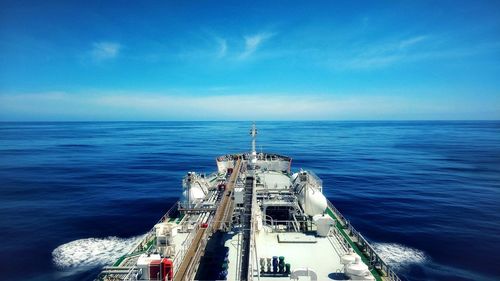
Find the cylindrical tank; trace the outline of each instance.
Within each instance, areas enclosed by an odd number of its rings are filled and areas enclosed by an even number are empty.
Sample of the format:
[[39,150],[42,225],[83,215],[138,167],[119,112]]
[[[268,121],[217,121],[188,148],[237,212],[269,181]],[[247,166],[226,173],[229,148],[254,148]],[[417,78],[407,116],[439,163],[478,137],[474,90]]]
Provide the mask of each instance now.
[[284,258],[285,260],[284,256],[280,256],[279,258],[279,262],[278,266],[279,270],[279,273],[284,273],[284,265],[285,267]]
[[325,196],[321,192],[321,191],[311,186],[305,186],[299,195],[299,199],[305,213],[310,216],[314,216],[318,214],[323,214],[327,207],[327,200]]
[[329,235],[330,229],[334,224],[334,220],[328,215],[324,214],[318,214],[314,216],[313,215],[313,220],[316,225],[317,229],[316,231],[318,236],[325,237]]
[[272,260],[273,268],[273,272],[276,273],[278,272],[278,258],[277,256],[273,256],[273,262]]
[[265,258],[262,258],[261,256],[260,261],[261,272],[265,272],[265,267],[266,263],[265,262]]
[[356,253],[352,252],[347,254],[346,254],[341,257],[341,263],[345,265],[354,263],[356,258],[358,255]]
[[345,265],[345,274],[349,276],[351,280],[374,280],[374,279],[373,275],[369,272],[368,266],[362,262],[360,256],[356,255],[354,263],[348,264]]
[[[197,186],[191,186],[183,191],[183,201],[189,201],[189,203],[192,203],[205,197],[205,195],[201,187]],[[189,190],[189,195],[188,193]]]

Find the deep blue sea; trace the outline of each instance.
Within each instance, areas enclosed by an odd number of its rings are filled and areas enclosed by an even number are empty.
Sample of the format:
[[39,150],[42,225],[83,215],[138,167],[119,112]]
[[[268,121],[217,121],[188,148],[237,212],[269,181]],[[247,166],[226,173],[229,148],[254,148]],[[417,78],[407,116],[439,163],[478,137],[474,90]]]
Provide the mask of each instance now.
[[[81,123],[0,123],[0,280],[93,280],[102,265],[121,255],[138,236],[147,232],[181,194],[181,177],[188,171],[212,172],[216,169],[215,157],[222,154],[250,150],[249,122],[85,122]],[[312,169],[322,178],[326,195],[352,223],[380,252],[405,280],[500,280],[500,122],[492,121],[470,122],[413,122],[258,122],[258,150],[288,155],[293,158],[292,168]]]

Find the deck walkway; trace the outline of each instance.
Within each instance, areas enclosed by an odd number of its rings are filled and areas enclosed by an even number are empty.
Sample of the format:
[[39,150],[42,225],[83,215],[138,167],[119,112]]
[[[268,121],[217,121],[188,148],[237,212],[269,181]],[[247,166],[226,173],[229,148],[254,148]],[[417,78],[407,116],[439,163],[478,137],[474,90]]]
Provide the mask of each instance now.
[[190,280],[192,274],[194,274],[196,267],[204,251],[208,237],[214,232],[224,227],[227,221],[231,221],[232,214],[228,211],[231,209],[232,203],[231,194],[234,188],[234,186],[239,175],[242,162],[242,160],[238,159],[235,167],[226,186],[223,196],[214,216],[213,225],[206,228],[199,227],[195,236],[178,269],[174,274],[174,281],[179,281]]

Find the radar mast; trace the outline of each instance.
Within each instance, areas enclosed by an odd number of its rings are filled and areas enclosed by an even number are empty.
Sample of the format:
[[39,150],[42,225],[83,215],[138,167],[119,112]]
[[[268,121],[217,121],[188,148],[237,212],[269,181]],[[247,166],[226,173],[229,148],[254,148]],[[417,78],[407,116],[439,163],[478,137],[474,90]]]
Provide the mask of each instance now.
[[255,169],[255,167],[257,160],[256,145],[256,141],[257,129],[255,123],[253,123],[250,133],[250,134],[252,137],[252,149],[250,158],[251,160],[252,168]]

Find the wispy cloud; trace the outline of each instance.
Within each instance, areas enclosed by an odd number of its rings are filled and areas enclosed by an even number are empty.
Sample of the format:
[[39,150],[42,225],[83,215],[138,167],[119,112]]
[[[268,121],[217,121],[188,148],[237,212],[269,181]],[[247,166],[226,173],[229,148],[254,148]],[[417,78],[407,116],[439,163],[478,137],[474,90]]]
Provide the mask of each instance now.
[[233,62],[241,62],[254,56],[264,43],[273,37],[276,33],[266,32],[261,32],[256,34],[236,37],[234,36],[222,36],[211,32],[208,37],[210,38],[207,41],[207,36],[201,36],[190,38],[190,43],[185,43],[183,48],[181,48],[176,56],[181,59],[192,60],[196,60],[201,59],[205,60],[210,59],[224,59]]
[[116,58],[119,54],[122,47],[121,44],[114,42],[106,42],[102,41],[104,42],[96,42],[92,44],[91,55],[94,61],[99,61],[107,60],[111,59]]
[[399,47],[400,49],[404,49],[410,47],[419,43],[427,39],[429,37],[427,36],[416,36],[400,41],[399,43]]
[[381,42],[372,42],[369,44],[360,44],[352,46],[352,50],[348,50],[340,53],[329,58],[328,65],[338,70],[368,70],[379,69],[403,63],[412,63],[422,61],[438,60],[454,58],[460,58],[497,52],[500,48],[500,43],[496,42],[492,42],[479,44],[474,43],[469,45],[463,46],[456,44],[456,40],[450,39],[444,39],[439,36],[419,35],[399,40],[388,40]]
[[228,49],[227,40],[226,40],[222,38],[217,38],[218,48],[217,54],[217,58],[221,58],[225,57]]
[[255,53],[258,48],[267,40],[274,36],[276,34],[267,32],[263,32],[261,33],[260,33],[244,37],[245,43],[244,51],[241,53],[240,58],[243,59],[250,57],[251,55]]
[[427,40],[428,36],[421,35],[398,40],[391,40],[377,44],[371,44],[362,46],[355,49],[350,58],[340,62],[336,65],[341,68],[358,69],[363,69],[380,68],[405,60],[418,53],[418,51],[412,50],[415,46],[422,43]]

